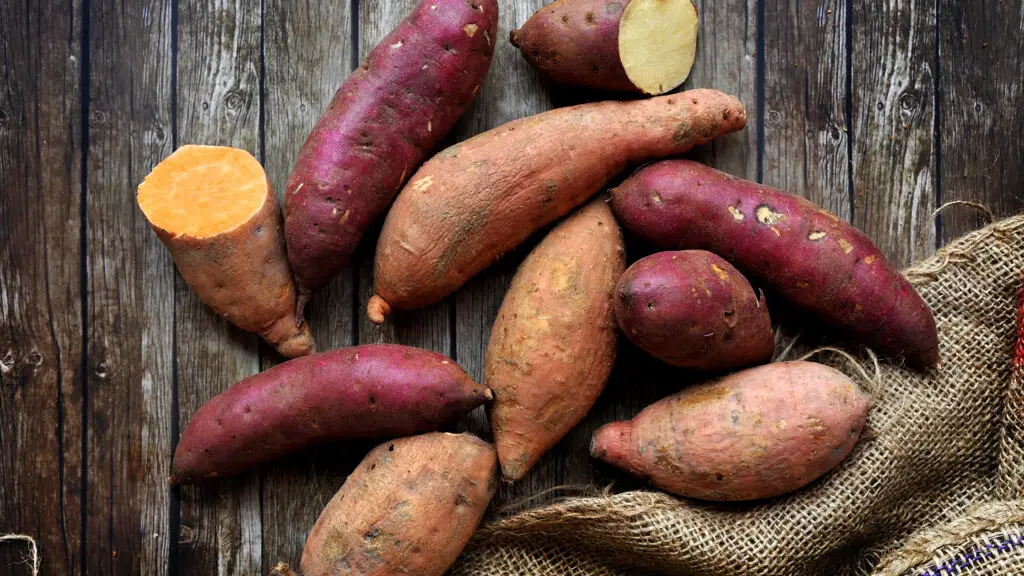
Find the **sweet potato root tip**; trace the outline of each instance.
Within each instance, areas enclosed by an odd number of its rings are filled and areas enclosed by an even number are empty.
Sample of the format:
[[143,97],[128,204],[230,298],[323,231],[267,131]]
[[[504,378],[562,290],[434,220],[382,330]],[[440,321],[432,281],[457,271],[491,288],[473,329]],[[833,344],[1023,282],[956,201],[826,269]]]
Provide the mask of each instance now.
[[631,429],[629,422],[613,422],[603,426],[596,431],[592,437],[590,448],[590,455],[614,465],[620,465],[630,453]]
[[367,313],[368,317],[372,323],[379,325],[384,323],[386,317],[392,312],[392,308],[384,299],[377,295],[373,295],[369,301],[367,307]]

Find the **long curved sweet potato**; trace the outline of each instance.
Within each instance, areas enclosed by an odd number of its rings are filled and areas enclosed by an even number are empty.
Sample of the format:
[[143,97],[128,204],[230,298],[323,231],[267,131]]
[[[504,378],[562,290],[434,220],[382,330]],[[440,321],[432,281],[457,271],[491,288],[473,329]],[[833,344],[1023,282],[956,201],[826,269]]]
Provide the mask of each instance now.
[[810,362],[785,362],[752,368],[726,377],[718,381],[696,386],[652,404],[631,421],[610,423],[594,432],[590,454],[648,480],[658,488],[680,495],[707,500],[726,501],[754,500],[782,495],[799,489],[825,474],[846,458],[859,438],[870,408],[869,398],[852,380],[833,368]]
[[286,357],[292,358],[315,352],[315,344],[309,329],[297,311],[296,292],[285,251],[280,208],[268,179],[258,161],[246,151],[230,147],[185,145],[158,164],[138,187],[137,202],[154,231],[171,253],[182,276],[205,304],[243,330],[258,334]]
[[458,365],[440,354],[415,348],[388,344],[372,344],[331,351],[287,362],[243,380],[204,404],[191,418],[176,449],[172,467],[172,483],[192,483],[208,478],[230,475],[313,444],[353,438],[396,437],[438,429],[492,398],[491,390],[474,383]]
[[627,166],[656,158],[682,153],[713,138],[743,128],[747,118],[742,104],[735,98],[717,91],[702,89],[630,102],[604,102],[561,108],[511,122],[444,150],[422,166],[398,196],[388,215],[377,246],[374,283],[375,295],[368,304],[368,317],[379,324],[392,309],[403,310],[426,306],[442,299],[542,227],[562,217],[590,197]]
[[404,182],[434,149],[470,105],[490,66],[496,39],[498,8],[496,0],[425,0],[369,54],[360,67],[346,80],[304,143],[286,189],[285,209],[288,256],[299,288],[299,314],[312,293],[330,281],[348,262],[368,226],[384,212]]
[[423,576],[441,576],[454,562],[473,534],[497,488],[497,459],[493,447],[471,434],[433,433],[386,442],[370,452],[324,509],[308,535],[301,560],[301,571],[306,576],[362,575],[377,576],[404,574]]
[[919,368],[934,367],[939,359],[937,330],[933,315],[918,293],[862,232],[803,198],[757,183],[745,181],[693,161],[671,160],[644,166],[613,192],[613,209],[622,225],[652,244],[667,249],[703,249],[721,255],[751,278],[758,278],[784,298],[825,323],[854,334],[878,352],[894,357],[902,355],[909,365]]
[[615,358],[616,334],[612,302],[615,283],[625,268],[625,254],[622,235],[605,200],[595,200],[554,228],[523,262],[512,281],[493,326],[485,360],[484,381],[495,393],[495,400],[490,406],[490,418],[505,480],[521,479],[543,453],[556,443],[585,416],[605,386]]

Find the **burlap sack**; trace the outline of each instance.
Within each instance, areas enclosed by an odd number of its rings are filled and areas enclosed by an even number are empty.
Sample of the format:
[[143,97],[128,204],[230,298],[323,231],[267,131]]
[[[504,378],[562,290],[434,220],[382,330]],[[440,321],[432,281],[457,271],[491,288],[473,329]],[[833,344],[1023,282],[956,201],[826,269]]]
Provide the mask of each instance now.
[[647,573],[715,576],[890,575],[895,576],[1024,575],[1024,462],[1024,391],[1013,371],[1019,293],[1024,262],[1024,215],[995,224],[954,242],[927,261],[905,272],[934,310],[940,333],[942,366],[925,376],[884,363],[881,368],[881,387],[863,439],[845,463],[817,483],[789,497],[752,505],[707,505],[647,491],[571,499],[488,523],[452,570],[455,576],[532,574],[599,575]]

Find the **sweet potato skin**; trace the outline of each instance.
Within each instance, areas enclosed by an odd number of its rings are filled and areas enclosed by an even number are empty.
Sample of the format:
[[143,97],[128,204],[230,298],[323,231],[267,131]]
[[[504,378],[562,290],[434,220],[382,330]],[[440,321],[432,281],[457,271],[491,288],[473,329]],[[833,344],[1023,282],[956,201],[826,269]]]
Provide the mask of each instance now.
[[[557,220],[600,190],[607,182],[631,164],[683,152],[723,134],[741,129],[747,120],[743,105],[735,98],[714,90],[700,89],[638,101],[593,103],[561,108],[505,124],[445,150],[424,164],[400,193],[386,219],[377,247],[374,279],[375,295],[368,304],[368,317],[379,324],[391,309],[405,310],[426,306],[442,299],[542,227]],[[607,144],[613,136],[617,145]]]
[[612,304],[614,284],[625,268],[625,253],[622,235],[605,201],[599,198],[554,228],[523,262],[512,281],[493,326],[485,360],[484,382],[496,395],[488,410],[504,478],[508,481],[521,479],[544,452],[556,443],[585,416],[605,386],[616,356],[616,334]]
[[558,0],[541,8],[523,24],[522,29],[511,31],[510,40],[520,51],[529,64],[553,80],[570,85],[613,91],[641,92],[629,79],[620,60],[618,42],[620,17],[629,0]]
[[416,574],[422,576],[441,576],[456,559],[474,532],[496,490],[497,457],[492,446],[469,434],[434,433],[386,442],[370,452],[324,509],[307,537],[300,568],[304,576]]
[[496,39],[498,8],[496,0],[423,0],[411,14],[369,54],[360,67],[345,81],[303,145],[286,189],[286,227],[289,258],[298,283],[300,313],[310,294],[330,281],[348,262],[368,226],[384,212],[404,182],[440,142],[468,107],[488,71]]
[[629,422],[614,422],[595,431],[591,447],[592,455],[648,480],[656,487],[678,495],[713,501],[738,501],[764,499],[794,492],[830,471],[847,457],[859,438],[870,408],[869,398],[852,380],[830,367],[810,362],[786,362],[757,367],[730,375],[718,381],[693,387],[651,405]]
[[287,358],[294,358],[315,352],[316,346],[308,326],[297,313],[296,289],[286,255],[280,208],[268,179],[267,197],[259,211],[246,222],[236,228],[209,238],[199,238],[173,233],[151,223],[151,227],[169,250],[182,276],[203,302],[217,313],[243,330],[258,334]]
[[172,483],[190,483],[216,477],[232,475],[258,464],[317,443],[353,438],[395,437],[438,429],[492,398],[490,390],[473,382],[457,364],[442,355],[411,347],[387,344],[373,344],[330,351],[287,362],[243,380],[204,404],[192,417],[176,449],[172,466]]
[[622,276],[616,286],[615,309],[618,326],[639,347],[655,357],[674,366],[710,370],[743,367],[771,360],[775,344],[769,313],[763,295],[758,295],[738,270],[717,255],[701,250],[656,253],[634,263]]
[[784,298],[825,323],[854,334],[875,351],[893,357],[903,356],[908,364],[920,370],[935,366],[939,359],[937,331],[933,315],[917,292],[862,232],[802,198],[757,183],[745,181],[692,161],[673,160],[654,163],[639,170],[613,192],[613,210],[624,227],[656,246],[667,249],[704,249],[723,256],[746,274],[765,283]]

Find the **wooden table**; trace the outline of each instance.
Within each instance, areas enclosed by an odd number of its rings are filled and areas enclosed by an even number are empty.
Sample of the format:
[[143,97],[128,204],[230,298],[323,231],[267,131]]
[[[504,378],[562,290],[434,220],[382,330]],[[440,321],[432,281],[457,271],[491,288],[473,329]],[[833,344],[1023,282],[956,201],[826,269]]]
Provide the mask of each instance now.
[[[64,0],[0,0],[0,533],[25,532],[40,541],[44,574],[266,574],[277,559],[298,562],[306,530],[370,444],[358,443],[315,450],[218,484],[172,490],[165,481],[179,432],[201,403],[237,380],[280,361],[253,337],[232,328],[204,307],[186,286],[134,203],[135,188],[152,166],[182,143],[233,144],[260,157],[279,192],[308,130],[349,70],[409,11],[415,0]],[[689,86],[718,88],[738,95],[748,107],[749,128],[702,150],[698,156],[725,170],[803,194],[863,229],[899,264],[906,264],[985,221],[971,208],[959,206],[933,218],[935,207],[954,200],[977,200],[1000,217],[1021,210],[1024,163],[1023,3],[1019,0],[898,0],[868,1],[696,0],[702,16],[701,46]],[[401,316],[381,329],[368,324],[363,313],[371,282],[372,240],[353,264],[313,301],[307,313],[322,349],[372,342],[398,342],[446,352],[479,379],[490,325],[523,250],[517,251],[437,307]],[[680,379],[626,346],[616,374],[594,412],[519,485],[502,487],[498,503],[510,503],[555,485],[607,484],[608,472],[591,464],[585,452],[590,433],[600,423],[634,414],[640,407],[678,386]],[[545,0],[503,0],[498,48],[487,83],[452,137],[453,141],[575,98],[544,86],[504,38]],[[28,574],[22,545],[2,544],[0,574]],[[461,426],[487,436],[486,419],[478,412]]]

